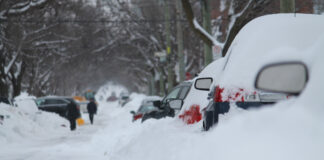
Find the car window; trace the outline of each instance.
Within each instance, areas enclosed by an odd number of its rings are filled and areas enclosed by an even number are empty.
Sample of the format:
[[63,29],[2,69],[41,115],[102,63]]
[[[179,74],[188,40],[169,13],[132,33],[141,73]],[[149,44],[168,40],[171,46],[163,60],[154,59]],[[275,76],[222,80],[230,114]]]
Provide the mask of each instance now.
[[46,99],[45,102],[45,104],[66,104],[67,102],[67,101],[60,99]]
[[122,100],[126,100],[130,97],[127,96],[124,96],[123,95]]
[[[69,102],[61,99],[57,99],[56,103],[57,101],[57,104],[65,104]],[[73,100],[72,99],[72,101],[73,101]]]
[[39,105],[44,105],[45,103],[45,99],[38,99],[37,98],[36,103],[39,107]]
[[181,91],[179,96],[180,97],[178,98],[183,100],[186,96],[190,88],[190,86],[184,86]]
[[55,104],[55,100],[53,99],[46,99],[44,103],[44,104],[48,105],[49,104]]
[[63,103],[64,104],[72,102],[73,103],[77,104],[77,103],[74,99],[70,98],[66,98],[59,101],[61,102],[58,103],[62,104]]
[[166,100],[169,99],[173,99],[177,98],[178,95],[181,88],[179,87],[177,88],[176,88],[173,90],[164,98],[163,103],[166,103]]
[[138,111],[140,113],[150,112],[151,111],[156,110],[156,107],[155,107],[151,105],[146,106],[144,105],[143,107],[142,105]]

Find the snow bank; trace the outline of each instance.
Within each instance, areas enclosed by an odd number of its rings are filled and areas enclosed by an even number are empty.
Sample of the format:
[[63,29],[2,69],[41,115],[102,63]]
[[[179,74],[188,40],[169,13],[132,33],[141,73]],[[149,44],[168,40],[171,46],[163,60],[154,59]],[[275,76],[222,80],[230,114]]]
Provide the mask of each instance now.
[[97,98],[95,99],[102,102],[106,101],[107,98],[112,95],[113,91],[118,97],[121,93],[128,93],[128,91],[124,86],[120,85],[117,84],[112,82],[108,82],[108,83],[99,88],[95,97]]
[[16,98],[15,100],[17,107],[13,107],[2,103],[0,103],[0,115],[4,115],[5,118],[0,126],[0,142],[4,145],[8,143],[17,143],[27,140],[27,141],[31,138],[35,138],[35,137],[54,134],[67,129],[67,128],[61,126],[63,125],[68,126],[68,122],[64,119],[56,114],[46,112],[38,111],[36,104],[33,100],[36,97],[29,96],[24,93]]
[[[310,79],[303,93],[298,97],[259,109],[247,111],[235,109],[231,109],[229,114],[221,117],[219,125],[208,132],[202,132],[199,124],[187,126],[178,120],[169,118],[158,120],[149,120],[141,125],[141,129],[133,126],[128,128],[127,132],[136,133],[133,138],[122,143],[110,153],[108,157],[115,160],[132,159],[178,160],[183,159],[189,160],[204,159],[215,159],[222,160],[237,159],[262,160],[285,159],[303,160],[307,159],[318,160],[323,159],[324,137],[324,116],[324,100],[321,95],[324,89],[323,83],[324,79],[323,70],[324,66],[323,43],[323,31],[324,23],[322,16],[302,15],[298,14],[296,18],[291,15],[279,15],[263,17],[255,20],[240,32],[240,36],[233,42],[232,52],[237,54],[230,58],[221,85],[235,85],[253,88],[254,79],[257,72],[265,63],[289,60],[300,60],[306,63],[310,69]],[[257,55],[258,59],[246,58]],[[262,38],[258,35],[267,35]],[[266,53],[262,57],[260,53]],[[278,33],[274,31],[283,31]],[[273,57],[269,55],[278,55]]]
[[29,96],[28,93],[24,92],[19,95],[20,96],[15,97],[15,105],[21,109],[19,110],[21,110],[29,114],[32,114],[38,111],[37,105],[36,104],[34,100],[37,98],[33,96]]

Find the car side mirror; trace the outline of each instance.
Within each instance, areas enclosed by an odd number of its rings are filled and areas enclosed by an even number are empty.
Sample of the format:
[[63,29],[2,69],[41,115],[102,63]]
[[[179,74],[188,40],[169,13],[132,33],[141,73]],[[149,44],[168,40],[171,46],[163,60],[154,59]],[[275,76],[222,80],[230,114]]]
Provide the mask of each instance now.
[[171,100],[168,102],[170,107],[171,108],[175,110],[180,110],[183,104],[183,100],[178,99],[175,99]]
[[136,113],[134,111],[130,111],[130,113],[134,115]]
[[211,85],[213,81],[213,79],[209,77],[207,78],[200,78],[196,79],[195,83],[194,85],[196,89],[201,90],[209,91]]
[[157,100],[159,101],[153,101],[153,105],[156,107],[160,108],[161,106],[161,101]]
[[255,83],[255,88],[267,91],[273,92],[277,92],[289,94],[297,95],[304,89],[306,84],[308,80],[308,70],[305,64],[300,62],[287,62],[283,63],[277,63],[268,65],[264,67],[258,72]]

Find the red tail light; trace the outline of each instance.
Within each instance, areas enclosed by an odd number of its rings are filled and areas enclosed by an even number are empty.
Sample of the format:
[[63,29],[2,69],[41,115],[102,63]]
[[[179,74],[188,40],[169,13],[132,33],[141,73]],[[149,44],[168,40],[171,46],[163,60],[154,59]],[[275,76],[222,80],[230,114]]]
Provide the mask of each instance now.
[[215,87],[214,98],[214,102],[222,102],[222,93],[224,90],[224,88],[220,88],[218,85]]
[[143,115],[141,114],[136,115],[134,117],[134,121],[143,117]]

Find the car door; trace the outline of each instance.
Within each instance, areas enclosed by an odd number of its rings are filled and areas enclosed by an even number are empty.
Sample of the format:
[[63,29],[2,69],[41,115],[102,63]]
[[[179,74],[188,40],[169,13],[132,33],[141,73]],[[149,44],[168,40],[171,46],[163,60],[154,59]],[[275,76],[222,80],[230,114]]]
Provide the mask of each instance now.
[[177,87],[175,88],[170,92],[169,93],[162,101],[162,105],[166,105],[169,100],[176,99],[178,98],[181,90],[181,87]]

